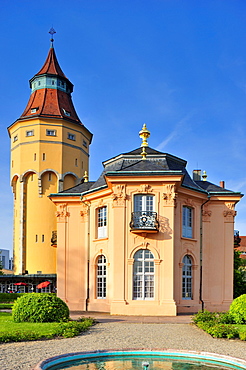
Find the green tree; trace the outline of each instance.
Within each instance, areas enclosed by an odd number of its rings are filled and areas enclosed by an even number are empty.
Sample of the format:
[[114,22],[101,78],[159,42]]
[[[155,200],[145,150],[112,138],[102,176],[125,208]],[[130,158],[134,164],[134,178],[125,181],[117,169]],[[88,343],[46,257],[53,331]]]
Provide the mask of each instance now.
[[1,255],[2,251],[0,251],[0,275],[4,275],[3,270],[2,272],[3,267]]
[[240,252],[234,250],[234,298],[236,298],[243,294],[246,294],[246,289],[245,270],[244,262],[240,257]]

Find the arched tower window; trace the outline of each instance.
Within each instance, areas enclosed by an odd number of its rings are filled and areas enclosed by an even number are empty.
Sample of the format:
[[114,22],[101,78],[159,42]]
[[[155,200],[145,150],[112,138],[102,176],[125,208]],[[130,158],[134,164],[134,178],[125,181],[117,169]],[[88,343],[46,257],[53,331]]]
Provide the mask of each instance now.
[[102,255],[98,257],[97,264],[97,298],[100,299],[105,299],[106,297],[106,257],[103,255]]
[[154,275],[155,271],[154,262],[154,255],[149,250],[145,250],[141,249],[135,253],[134,257],[133,276],[133,299],[138,300],[149,300],[154,299]]
[[183,262],[182,275],[182,299],[192,299],[192,259],[189,255],[185,255],[182,262]]

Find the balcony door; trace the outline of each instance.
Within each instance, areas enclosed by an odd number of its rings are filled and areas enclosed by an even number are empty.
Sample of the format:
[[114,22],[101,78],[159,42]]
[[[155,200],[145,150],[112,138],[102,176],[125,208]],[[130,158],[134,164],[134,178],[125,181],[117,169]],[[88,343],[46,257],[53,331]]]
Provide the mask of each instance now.
[[132,213],[132,217],[130,225],[131,227],[131,231],[138,232],[137,230],[149,230],[149,232],[157,232],[158,230],[157,214],[154,211],[154,195],[136,194],[138,195],[134,195],[134,210]]
[[153,212],[154,210],[154,196],[152,195],[145,195],[139,194],[141,195],[135,195],[134,198],[134,212]]

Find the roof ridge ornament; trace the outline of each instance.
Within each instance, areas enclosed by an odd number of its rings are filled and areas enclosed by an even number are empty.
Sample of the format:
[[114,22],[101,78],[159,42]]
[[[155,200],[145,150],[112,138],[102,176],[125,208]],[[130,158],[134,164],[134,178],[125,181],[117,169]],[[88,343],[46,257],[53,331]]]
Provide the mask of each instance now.
[[50,35],[51,33],[51,40],[50,38],[51,44],[51,48],[53,48],[53,44],[54,40],[53,36],[56,32],[52,26],[49,32]]
[[89,179],[87,171],[84,172],[83,180],[84,178],[84,182],[88,182],[88,178]]
[[146,160],[147,153],[145,148],[149,146],[148,145],[147,139],[148,139],[150,135],[150,131],[147,128],[146,124],[144,124],[141,131],[139,133],[140,138],[142,138],[142,142],[141,147],[143,148],[141,153],[143,161],[144,160]]
[[203,171],[203,176],[202,174],[203,181],[207,181],[207,175],[206,171]]

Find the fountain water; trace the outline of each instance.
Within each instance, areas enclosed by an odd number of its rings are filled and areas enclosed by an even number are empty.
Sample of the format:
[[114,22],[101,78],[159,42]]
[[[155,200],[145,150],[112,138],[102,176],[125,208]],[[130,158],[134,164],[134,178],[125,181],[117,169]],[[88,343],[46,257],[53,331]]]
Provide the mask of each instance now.
[[204,370],[223,369],[229,369],[246,370],[246,361],[227,356],[224,356],[211,353],[189,351],[163,350],[131,350],[130,349],[119,351],[105,351],[83,352],[67,354],[50,358],[39,363],[33,370],[62,370],[66,369],[75,370],[137,370],[141,369],[146,370],[156,370],[162,368],[166,370]]

